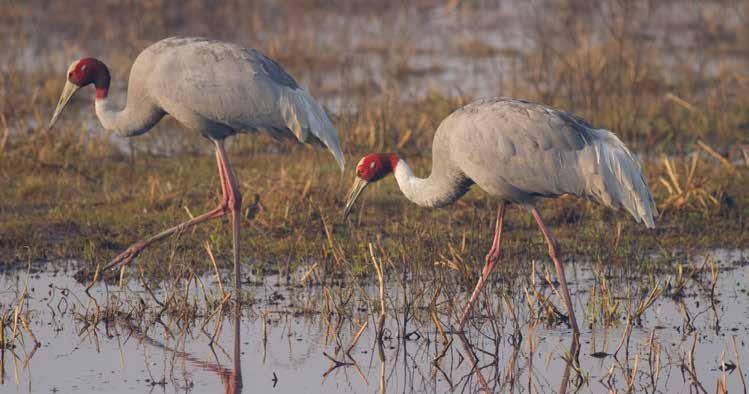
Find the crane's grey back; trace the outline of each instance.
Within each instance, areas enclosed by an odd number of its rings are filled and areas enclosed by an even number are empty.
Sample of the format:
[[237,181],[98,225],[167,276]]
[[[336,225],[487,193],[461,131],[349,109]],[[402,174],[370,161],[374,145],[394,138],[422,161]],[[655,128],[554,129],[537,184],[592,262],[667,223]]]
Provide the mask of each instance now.
[[458,171],[488,192],[510,202],[532,203],[536,198],[572,194],[593,200],[611,207],[627,209],[638,220],[652,226],[653,216],[657,214],[653,200],[637,161],[619,139],[607,130],[596,129],[584,120],[563,111],[526,101],[506,98],[495,98],[477,101],[457,110],[442,122],[435,135],[433,149],[433,160],[446,162],[441,165]]
[[223,138],[237,131],[253,132],[259,130],[267,131],[275,137],[296,138],[301,142],[319,142],[328,147],[342,166],[343,160],[336,131],[324,110],[297,83],[293,78],[276,63],[257,50],[245,48],[234,44],[199,38],[171,37],[153,44],[140,53],[132,66],[129,85],[128,101],[148,99],[189,128],[197,130],[213,138]]

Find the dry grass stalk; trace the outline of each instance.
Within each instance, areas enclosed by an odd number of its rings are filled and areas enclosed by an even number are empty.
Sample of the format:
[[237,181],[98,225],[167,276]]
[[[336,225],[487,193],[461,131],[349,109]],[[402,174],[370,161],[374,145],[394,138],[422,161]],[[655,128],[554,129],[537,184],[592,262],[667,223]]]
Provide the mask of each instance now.
[[382,268],[381,264],[375,256],[373,248],[371,243],[368,244],[371,259],[372,263],[375,268],[378,280],[379,286],[380,313],[383,317],[386,313],[385,301],[384,284],[384,280]]
[[661,287],[656,284],[645,299],[638,302],[638,304],[634,312],[629,318],[634,320],[641,324],[641,318],[647,309],[654,304],[658,297],[662,294],[663,290]]
[[437,315],[437,310],[436,301],[441,293],[442,286],[438,286],[434,293],[433,297],[430,301],[429,307],[430,317],[435,325],[443,340],[443,345],[448,344],[449,340],[441,324]]
[[697,145],[710,155],[715,158],[725,167],[733,174],[737,174],[740,177],[734,165],[725,158],[711,147],[701,140],[697,140]]
[[360,337],[361,336],[368,325],[368,320],[365,320],[364,322],[356,333],[352,340],[350,344],[347,348],[345,353],[350,357],[351,357],[350,353],[352,349],[356,346]]
[[720,206],[720,202],[711,194],[707,186],[710,179],[704,176],[700,177],[696,176],[699,162],[699,157],[697,153],[692,153],[690,162],[681,176],[676,170],[672,159],[665,157],[662,159],[666,172],[667,178],[662,176],[657,179],[663,187],[664,186],[668,193],[666,200],[660,204],[660,209],[663,211],[670,209],[682,209],[690,207],[694,208],[696,203],[699,203],[699,208],[706,210]]
[[225,297],[226,292],[224,289],[221,278],[217,263],[209,243],[207,240],[204,244],[206,250],[208,254],[213,267],[217,282],[221,292]]
[[633,370],[630,378],[628,381],[628,392],[632,392],[634,387],[635,379],[638,370],[639,354],[635,354]]
[[6,118],[4,114],[0,113],[0,123],[2,124],[3,128],[3,134],[1,139],[0,137],[0,152],[4,152],[8,144],[9,137],[10,133],[10,129],[7,123],[7,122]]
[[631,320],[628,319],[623,334],[617,347],[613,354],[614,357],[616,358],[618,354],[625,342],[629,343],[629,335],[630,337],[632,327]]
[[704,394],[707,394],[707,392],[698,379],[695,367],[694,356],[698,334],[696,332],[693,336],[693,340],[690,349],[688,353],[688,363],[685,369],[686,369],[690,376],[691,377],[693,386],[699,390]]
[[747,387],[741,365],[739,353],[737,350],[736,341],[736,336],[732,334],[731,340],[732,338],[732,344],[734,353],[736,360],[736,365],[742,385],[744,394],[748,393],[747,392]]

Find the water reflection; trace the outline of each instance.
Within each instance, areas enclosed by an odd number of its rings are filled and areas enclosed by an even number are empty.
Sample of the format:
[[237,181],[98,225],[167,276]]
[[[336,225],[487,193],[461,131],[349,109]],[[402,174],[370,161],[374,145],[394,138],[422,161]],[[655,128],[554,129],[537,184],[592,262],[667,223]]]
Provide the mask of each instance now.
[[[119,320],[118,323],[122,325],[128,332],[128,334],[136,338],[142,343],[155,348],[163,350],[173,355],[176,363],[177,359],[187,362],[196,367],[202,370],[213,373],[219,380],[224,388],[224,393],[229,394],[238,394],[242,392],[243,385],[241,367],[241,316],[240,303],[234,303],[232,320],[233,326],[233,353],[231,358],[232,362],[232,366],[225,366],[219,361],[220,357],[216,352],[219,345],[214,343],[209,345],[213,360],[206,361],[188,352],[171,347],[158,340],[151,337],[127,320]],[[165,381],[154,383],[154,385],[165,384]],[[222,348],[218,351],[223,352]]]
[[[508,359],[504,375],[500,376],[497,368],[500,355],[477,347],[461,332],[456,335],[461,343],[464,355],[470,367],[470,372],[475,376],[481,392],[491,393],[498,392],[515,392],[517,387],[520,383],[514,378],[521,375],[517,368],[521,354],[519,345],[514,347],[511,355]],[[575,372],[573,384],[575,391],[579,390],[583,383],[583,379],[580,373],[579,364],[579,357],[580,345],[578,335],[573,333],[567,352],[560,357],[563,361],[564,366],[558,386],[557,393],[567,393],[571,371]],[[480,367],[476,351],[491,356],[494,361]],[[535,392],[532,373],[528,373],[528,392]],[[486,379],[484,370],[495,367],[493,378]],[[529,339],[529,350],[528,359],[532,361],[533,355],[532,335]],[[529,361],[529,366],[533,362]]]
[[[3,344],[0,348],[0,377],[1,391],[67,392],[80,391],[141,392],[151,390],[242,393],[244,377],[252,382],[252,391],[297,392],[508,392],[697,391],[723,384],[731,391],[742,391],[746,379],[738,355],[747,353],[749,299],[735,283],[749,283],[749,253],[737,253],[731,263],[724,264],[717,284],[703,292],[692,280],[682,296],[661,295],[644,314],[627,313],[611,324],[592,323],[578,339],[564,324],[548,324],[534,304],[546,296],[530,298],[525,294],[553,291],[549,287],[527,285],[498,298],[488,293],[466,333],[450,332],[463,301],[454,288],[424,280],[407,282],[393,277],[382,292],[378,284],[294,287],[281,285],[271,279],[248,287],[241,310],[232,297],[214,285],[214,276],[191,277],[151,286],[135,279],[115,286],[99,283],[87,292],[65,272],[22,272],[0,275],[0,322]],[[634,310],[650,296],[630,287],[630,276],[611,273],[609,282],[623,310]],[[583,269],[578,272],[573,290],[580,305],[601,305],[593,293],[597,276]],[[178,307],[168,313],[163,310],[176,302]],[[638,295],[630,298],[620,297],[630,292]]]

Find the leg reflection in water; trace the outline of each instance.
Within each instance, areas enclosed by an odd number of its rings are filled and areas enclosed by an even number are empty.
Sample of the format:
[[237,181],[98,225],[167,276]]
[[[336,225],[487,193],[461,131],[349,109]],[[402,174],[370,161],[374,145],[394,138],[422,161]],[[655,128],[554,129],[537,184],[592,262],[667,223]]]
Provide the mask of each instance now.
[[119,321],[123,326],[129,330],[131,334],[147,345],[170,352],[177,358],[181,359],[190,363],[199,368],[216,374],[220,379],[224,387],[225,394],[238,394],[242,392],[241,354],[240,321],[240,303],[235,303],[233,321],[234,325],[233,330],[233,367],[225,367],[217,360],[214,362],[202,360],[187,352],[170,347],[159,341],[150,337],[141,331],[137,326],[126,320]]
[[[502,379],[498,376],[491,380],[487,380],[483,374],[482,369],[487,368],[492,368],[492,362],[483,367],[479,367],[479,361],[474,350],[474,345],[471,344],[463,332],[456,334],[462,345],[465,357],[471,369],[470,373],[474,374],[479,386],[478,391],[485,393],[502,392],[513,391],[514,379],[506,377]],[[561,357],[565,363],[561,379],[559,385],[558,393],[566,393],[570,379],[570,375],[573,369],[576,373],[575,385],[578,390],[583,382],[582,378],[579,374],[579,338],[575,333],[570,342],[569,350]],[[511,365],[516,365],[515,358],[519,355],[518,346],[511,359]],[[480,350],[483,354],[489,354],[484,350]]]

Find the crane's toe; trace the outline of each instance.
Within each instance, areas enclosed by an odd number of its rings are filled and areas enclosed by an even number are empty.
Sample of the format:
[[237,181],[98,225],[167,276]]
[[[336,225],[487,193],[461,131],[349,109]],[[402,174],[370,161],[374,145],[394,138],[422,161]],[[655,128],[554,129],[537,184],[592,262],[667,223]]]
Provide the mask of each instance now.
[[133,259],[139,255],[146,246],[146,243],[141,241],[131,246],[112,260],[108,265],[104,267],[103,271],[114,271],[125,265],[129,264]]

